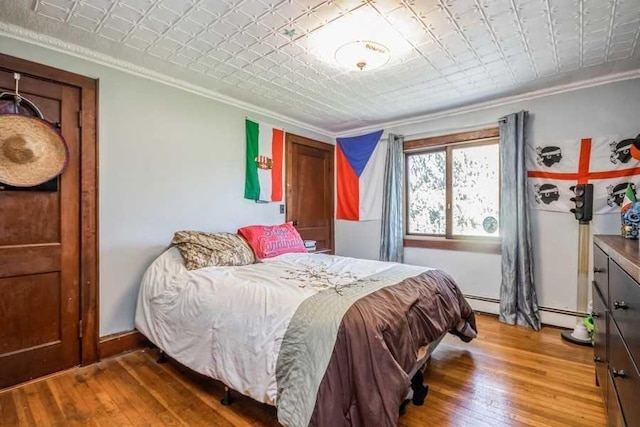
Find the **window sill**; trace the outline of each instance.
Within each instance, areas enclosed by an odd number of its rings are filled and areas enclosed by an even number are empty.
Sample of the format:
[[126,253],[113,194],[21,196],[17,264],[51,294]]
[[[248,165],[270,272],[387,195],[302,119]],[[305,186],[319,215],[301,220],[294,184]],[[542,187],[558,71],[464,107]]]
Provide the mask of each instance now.
[[499,240],[495,241],[491,240],[457,239],[429,238],[413,238],[409,237],[404,239],[404,247],[422,248],[459,251],[501,254],[501,243]]

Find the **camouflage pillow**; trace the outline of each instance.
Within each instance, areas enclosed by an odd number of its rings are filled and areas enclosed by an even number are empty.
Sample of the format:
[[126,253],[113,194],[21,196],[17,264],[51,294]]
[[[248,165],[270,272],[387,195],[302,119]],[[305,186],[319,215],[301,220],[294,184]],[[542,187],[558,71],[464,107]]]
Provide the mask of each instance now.
[[241,237],[236,234],[226,233],[209,233],[193,231],[180,231],[175,233],[172,242],[173,245],[177,246],[184,260],[186,269],[191,270],[213,266],[241,266],[251,264],[255,262],[255,257],[252,250],[246,241]]

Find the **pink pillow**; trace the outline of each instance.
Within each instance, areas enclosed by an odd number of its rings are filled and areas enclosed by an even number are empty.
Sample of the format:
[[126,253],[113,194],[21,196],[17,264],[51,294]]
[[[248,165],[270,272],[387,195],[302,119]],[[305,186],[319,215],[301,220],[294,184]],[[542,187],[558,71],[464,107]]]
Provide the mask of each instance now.
[[238,234],[245,238],[253,250],[257,258],[264,259],[273,257],[287,253],[304,253],[308,252],[300,235],[291,222],[287,222],[286,224],[270,226],[256,225],[243,227],[238,230]]

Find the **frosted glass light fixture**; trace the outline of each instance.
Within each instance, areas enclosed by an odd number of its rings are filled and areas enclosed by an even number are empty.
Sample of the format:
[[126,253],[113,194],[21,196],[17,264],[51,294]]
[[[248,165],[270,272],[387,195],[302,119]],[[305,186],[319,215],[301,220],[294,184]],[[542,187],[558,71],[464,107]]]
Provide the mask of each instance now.
[[335,53],[335,59],[339,64],[347,69],[357,71],[368,71],[383,66],[390,60],[391,54],[390,50],[382,44],[378,42],[363,40],[349,42],[339,47]]

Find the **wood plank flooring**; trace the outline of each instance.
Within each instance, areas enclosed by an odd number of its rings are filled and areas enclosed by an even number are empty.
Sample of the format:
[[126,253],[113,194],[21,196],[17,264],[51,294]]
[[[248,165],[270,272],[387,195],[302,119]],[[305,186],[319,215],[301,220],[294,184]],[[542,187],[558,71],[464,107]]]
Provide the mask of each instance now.
[[[592,349],[570,345],[561,341],[558,329],[546,328],[539,333],[501,324],[492,316],[478,315],[479,338],[466,345],[453,336],[447,337],[436,351],[427,370],[426,380],[430,386],[429,395],[423,407],[408,406],[407,414],[400,419],[400,425],[405,427],[432,426],[605,426],[605,419],[600,391],[594,384]],[[157,350],[142,350],[104,360],[97,364],[68,371],[61,374],[0,392],[0,426],[258,426],[277,426],[275,409],[240,395],[230,408],[220,405],[224,387],[219,383],[189,372],[173,363],[156,364]]]

